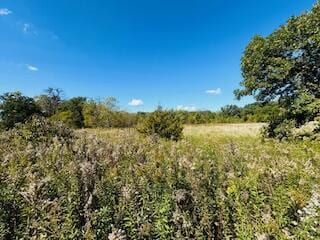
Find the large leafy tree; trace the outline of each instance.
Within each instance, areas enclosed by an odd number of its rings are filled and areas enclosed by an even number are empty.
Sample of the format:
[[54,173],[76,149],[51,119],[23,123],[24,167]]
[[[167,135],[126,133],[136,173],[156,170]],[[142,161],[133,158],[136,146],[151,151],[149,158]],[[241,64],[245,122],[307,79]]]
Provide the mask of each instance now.
[[[269,102],[274,100],[278,101],[283,110],[282,116],[274,121],[280,123],[290,118],[296,127],[301,125],[315,118],[320,112],[320,40],[320,2],[314,6],[312,10],[299,16],[290,18],[286,24],[282,26],[273,33],[267,37],[255,36],[245,50],[241,65],[243,74],[242,89],[236,91],[235,93],[238,98],[248,95],[252,95],[260,102]],[[276,127],[277,123],[272,125]]]
[[31,117],[32,115],[40,113],[40,108],[36,104],[33,98],[28,97],[23,95],[19,92],[15,92],[11,93],[6,93],[0,96],[0,126],[5,129],[9,129],[13,127],[18,123],[23,123]]

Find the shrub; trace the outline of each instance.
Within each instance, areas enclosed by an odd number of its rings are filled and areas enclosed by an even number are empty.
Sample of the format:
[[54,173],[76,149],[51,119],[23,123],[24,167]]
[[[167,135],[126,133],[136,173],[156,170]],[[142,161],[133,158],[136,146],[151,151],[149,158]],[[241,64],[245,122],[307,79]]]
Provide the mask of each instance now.
[[141,133],[148,135],[156,135],[162,138],[170,139],[176,141],[181,139],[182,137],[183,131],[183,127],[182,122],[173,112],[169,111],[165,111],[161,108],[159,107],[156,111],[148,115],[148,116],[142,123],[137,126],[137,130]]
[[62,122],[53,121],[47,118],[39,116],[34,116],[28,121],[24,124],[19,124],[13,129],[8,133],[15,137],[15,139],[19,138],[23,139],[24,142],[29,143],[52,143],[53,139],[55,138],[61,141],[66,142],[71,140],[74,136],[73,130],[69,128]]

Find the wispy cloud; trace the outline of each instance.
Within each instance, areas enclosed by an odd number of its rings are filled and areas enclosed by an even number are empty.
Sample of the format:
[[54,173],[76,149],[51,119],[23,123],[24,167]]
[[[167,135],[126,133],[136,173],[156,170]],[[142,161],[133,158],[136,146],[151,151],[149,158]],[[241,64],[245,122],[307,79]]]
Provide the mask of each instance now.
[[11,12],[13,11],[8,10],[10,9],[4,8],[0,8],[0,16],[5,16],[13,13]]
[[193,105],[186,106],[182,105],[178,105],[180,106],[177,106],[177,110],[188,111],[195,111],[198,109]]
[[33,25],[29,23],[24,23],[23,26],[22,30],[24,34],[27,34],[38,35],[38,34]]
[[214,95],[218,95],[222,93],[222,92],[221,88],[218,88],[214,89],[206,90],[206,93]]
[[50,34],[52,35],[52,39],[57,40],[59,39],[59,36],[54,33]]
[[142,100],[140,99],[132,99],[128,104],[128,105],[133,106],[140,106],[144,104]]
[[40,70],[36,67],[28,64],[26,64],[26,68],[27,66],[28,70],[32,71],[36,71]]

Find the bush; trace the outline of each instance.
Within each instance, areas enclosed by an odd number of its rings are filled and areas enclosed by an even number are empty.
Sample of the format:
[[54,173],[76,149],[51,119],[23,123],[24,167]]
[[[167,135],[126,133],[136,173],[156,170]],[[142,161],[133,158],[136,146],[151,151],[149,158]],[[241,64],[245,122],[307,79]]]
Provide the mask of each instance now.
[[161,109],[163,108],[159,108],[154,112],[149,114],[147,118],[140,124],[137,126],[137,130],[141,133],[148,135],[156,135],[162,138],[169,139],[177,141],[181,139],[182,137],[183,131],[183,127],[182,122],[174,113],[170,111],[165,111]]
[[47,118],[39,116],[34,116],[28,121],[24,124],[18,124],[15,128],[8,132],[7,136],[12,135],[18,142],[20,138],[23,142],[36,144],[45,143],[51,144],[54,138],[64,142],[67,142],[74,138],[73,130],[69,128],[62,122],[53,121]]

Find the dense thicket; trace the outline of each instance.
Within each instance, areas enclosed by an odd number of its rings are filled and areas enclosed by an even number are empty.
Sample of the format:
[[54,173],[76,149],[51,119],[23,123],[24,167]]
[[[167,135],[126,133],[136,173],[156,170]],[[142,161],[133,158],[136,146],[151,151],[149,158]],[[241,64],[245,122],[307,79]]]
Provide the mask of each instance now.
[[295,129],[300,128],[307,123],[318,120],[316,118],[320,116],[320,3],[317,3],[310,12],[302,14],[301,16],[290,18],[288,22],[269,36],[265,37],[259,36],[255,36],[247,47],[242,60],[242,70],[244,79],[242,82],[243,89],[236,91],[236,96],[241,97],[247,95],[252,95],[260,102],[278,101],[277,102],[281,108],[280,115],[275,115],[266,131],[267,136],[280,138],[289,137],[294,133]]

